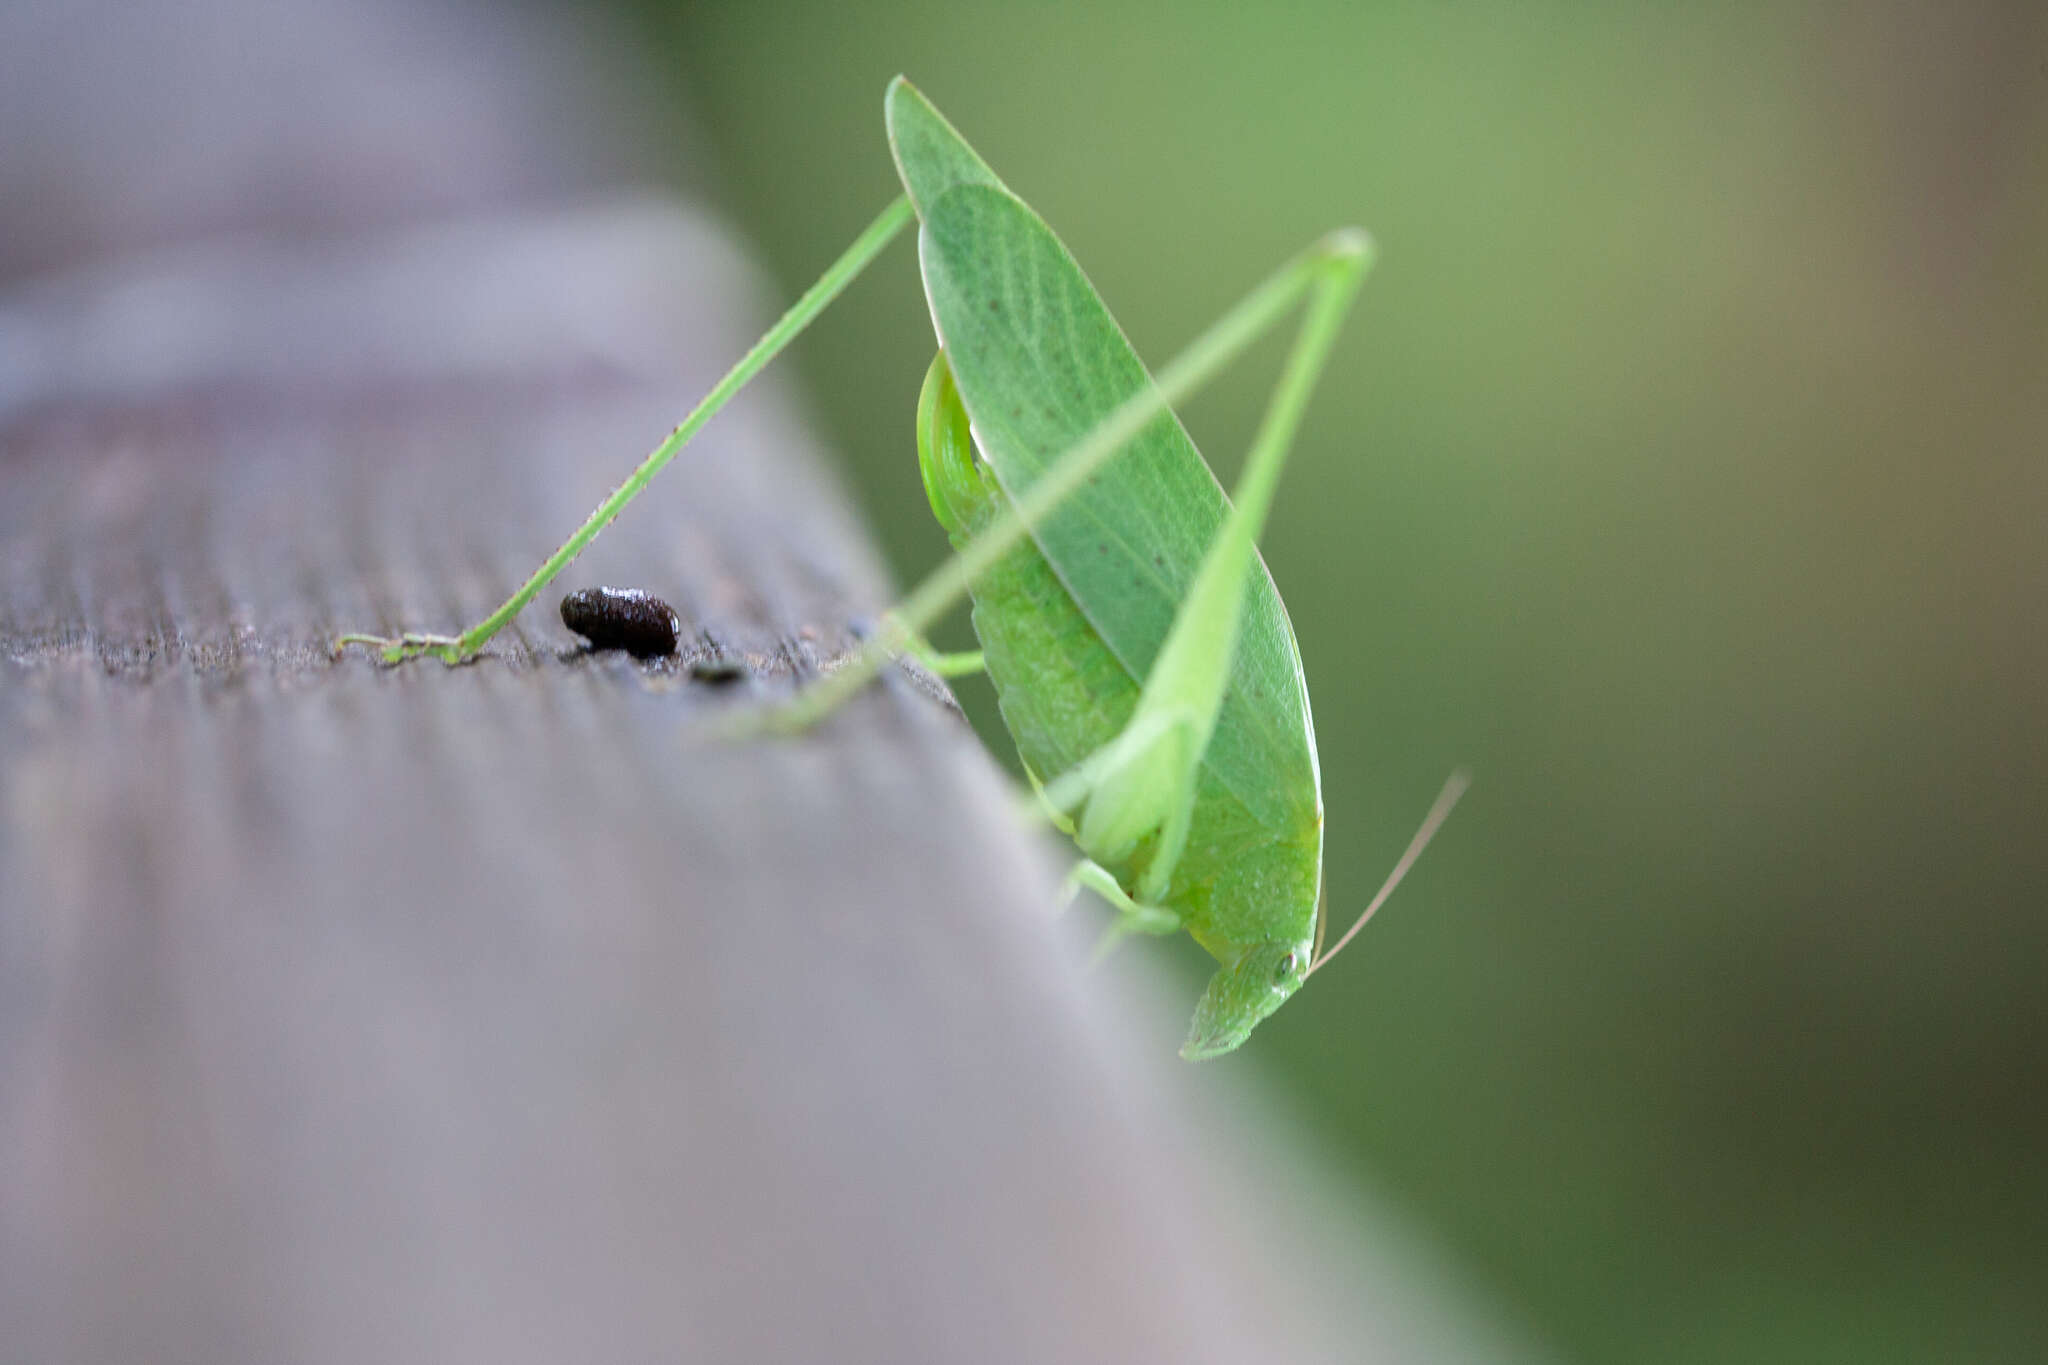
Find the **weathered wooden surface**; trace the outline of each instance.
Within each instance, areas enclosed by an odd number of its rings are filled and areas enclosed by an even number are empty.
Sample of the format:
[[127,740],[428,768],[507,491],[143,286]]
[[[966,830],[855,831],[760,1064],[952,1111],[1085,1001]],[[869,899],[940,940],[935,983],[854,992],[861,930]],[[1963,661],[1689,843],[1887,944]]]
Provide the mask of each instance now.
[[1444,1359],[1493,1351],[1356,1228],[1318,1214],[1286,1139],[1239,1123],[1216,1083],[1194,1098],[1171,1051],[1183,1013],[1101,1000],[1048,927],[1055,868],[1010,818],[1010,796],[955,714],[900,676],[801,741],[719,743],[697,722],[800,685],[887,596],[872,556],[773,379],[731,409],[564,581],[648,586],[679,609],[691,652],[745,659],[752,679],[726,688],[577,648],[544,599],[475,666],[385,669],[327,646],[342,628],[458,627],[495,603],[739,352],[761,318],[746,266],[709,222],[675,201],[608,197],[550,211],[429,203],[417,224],[346,218],[332,236],[258,221],[251,233],[138,230],[142,254],[26,243],[15,257],[73,268],[15,284],[0,315],[0,1359],[31,1361],[1053,1360]]

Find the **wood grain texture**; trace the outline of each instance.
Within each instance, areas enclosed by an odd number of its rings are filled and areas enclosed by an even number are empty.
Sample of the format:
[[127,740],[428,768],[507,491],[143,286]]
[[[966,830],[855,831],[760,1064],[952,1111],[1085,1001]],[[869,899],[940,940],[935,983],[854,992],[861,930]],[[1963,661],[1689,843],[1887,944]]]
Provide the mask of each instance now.
[[[937,687],[898,674],[805,739],[740,745],[710,738],[702,721],[795,688],[848,648],[887,587],[820,455],[773,377],[726,412],[562,583],[646,586],[683,618],[683,661],[659,666],[581,651],[544,598],[474,666],[384,668],[328,647],[340,629],[457,628],[495,604],[710,383],[759,328],[761,291],[722,233],[683,202],[607,195],[555,206],[348,215],[331,234],[207,214],[199,231],[107,226],[65,273],[18,281],[0,303],[0,1359],[30,1361],[1123,1360],[1484,1358],[1503,1351],[1352,1202],[1332,1206],[1284,1133],[1246,1120],[1243,1091],[1190,1083],[1172,1051],[1185,1005],[1108,997],[1048,926],[1057,868],[1011,817],[1011,794]],[[457,8],[437,22],[481,26],[533,71],[548,38]],[[717,688],[688,677],[692,657],[744,659],[749,679]],[[352,7],[350,24],[404,28],[420,10]]]

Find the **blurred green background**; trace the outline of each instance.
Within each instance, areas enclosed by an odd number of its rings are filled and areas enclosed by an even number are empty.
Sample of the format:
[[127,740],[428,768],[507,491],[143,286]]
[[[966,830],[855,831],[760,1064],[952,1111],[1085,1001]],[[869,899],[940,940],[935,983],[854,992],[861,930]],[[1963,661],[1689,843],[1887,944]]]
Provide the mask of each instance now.
[[[2035,3],[1978,6],[1130,5],[620,3],[707,142],[718,190],[790,297],[897,191],[880,125],[884,81],[907,72],[1062,235],[1155,364],[1289,253],[1339,223],[1370,227],[1383,255],[1309,419],[1264,546],[1302,641],[1324,758],[1333,915],[1347,920],[1388,868],[1447,771],[1469,764],[1478,785],[1407,887],[1344,964],[1267,1024],[1236,1065],[1263,1069],[1313,1128],[1567,1356],[1598,1362],[2040,1359],[2048,1342],[2048,1117],[2043,1107],[2048,632],[2048,15]],[[918,484],[909,419],[932,342],[910,250],[898,247],[801,345],[795,364],[904,582],[945,551]],[[1279,362],[1273,344],[1185,414],[1227,484]],[[960,689],[1002,752],[986,688]]]

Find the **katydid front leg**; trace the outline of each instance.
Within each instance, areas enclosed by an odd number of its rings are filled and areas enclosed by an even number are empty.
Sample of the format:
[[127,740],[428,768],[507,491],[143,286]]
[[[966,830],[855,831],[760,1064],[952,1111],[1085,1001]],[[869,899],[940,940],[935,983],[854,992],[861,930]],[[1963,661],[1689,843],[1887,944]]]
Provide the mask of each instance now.
[[1091,963],[1100,963],[1125,938],[1135,934],[1162,936],[1177,933],[1183,926],[1180,915],[1161,907],[1138,904],[1125,892],[1112,873],[1092,860],[1082,859],[1070,872],[1063,886],[1063,899],[1069,903],[1078,890],[1084,887],[1094,892],[1118,911],[1117,915],[1101,934],[1091,955]]

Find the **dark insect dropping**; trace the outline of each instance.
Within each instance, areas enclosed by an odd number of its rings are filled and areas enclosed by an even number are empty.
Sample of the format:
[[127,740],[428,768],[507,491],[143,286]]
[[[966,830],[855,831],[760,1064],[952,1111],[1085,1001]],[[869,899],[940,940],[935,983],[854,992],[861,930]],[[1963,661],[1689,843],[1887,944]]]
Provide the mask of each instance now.
[[575,591],[562,598],[560,609],[565,626],[587,639],[594,650],[621,649],[639,658],[655,658],[676,653],[678,637],[678,618],[665,602],[642,590],[598,587]]

